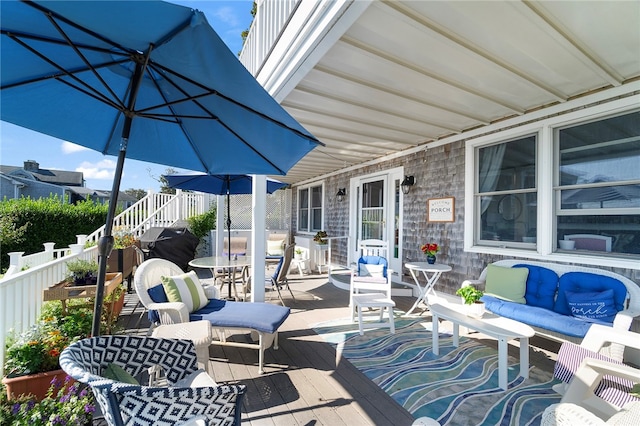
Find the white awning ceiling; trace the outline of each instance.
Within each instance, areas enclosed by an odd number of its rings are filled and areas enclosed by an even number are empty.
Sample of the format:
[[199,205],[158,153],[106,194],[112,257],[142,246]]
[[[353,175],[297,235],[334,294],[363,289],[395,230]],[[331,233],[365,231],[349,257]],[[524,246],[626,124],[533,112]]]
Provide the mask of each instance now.
[[[296,119],[326,145],[311,152],[292,169],[284,181],[297,183],[499,121],[558,104],[589,93],[615,88],[638,80],[640,76],[640,1],[384,1],[362,2],[317,2],[314,9],[298,7],[295,14],[307,13],[308,17],[291,20],[256,77]],[[293,24],[304,20],[303,26]]]

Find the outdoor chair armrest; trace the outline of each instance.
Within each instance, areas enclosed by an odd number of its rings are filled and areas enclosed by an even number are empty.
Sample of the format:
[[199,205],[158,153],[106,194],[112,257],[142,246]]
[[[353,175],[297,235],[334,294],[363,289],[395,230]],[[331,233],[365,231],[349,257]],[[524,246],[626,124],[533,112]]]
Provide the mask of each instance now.
[[160,318],[160,324],[174,324],[178,323],[189,322],[189,313],[186,304],[179,302],[169,302],[165,303],[151,303],[148,308],[150,310],[157,310]]
[[599,324],[593,324],[588,331],[580,345],[585,348],[594,352],[598,352],[609,343],[619,344],[633,348],[640,349],[640,340],[637,333],[630,332],[622,327],[619,327],[615,325],[612,327]]
[[610,375],[615,377],[629,380],[633,383],[640,382],[640,370],[627,365],[616,364],[607,361],[590,358],[585,358],[580,365],[569,385],[561,401],[563,403],[573,403],[588,407],[589,410],[601,418],[605,419],[615,414],[619,409],[612,404],[594,395],[594,391],[605,375]]

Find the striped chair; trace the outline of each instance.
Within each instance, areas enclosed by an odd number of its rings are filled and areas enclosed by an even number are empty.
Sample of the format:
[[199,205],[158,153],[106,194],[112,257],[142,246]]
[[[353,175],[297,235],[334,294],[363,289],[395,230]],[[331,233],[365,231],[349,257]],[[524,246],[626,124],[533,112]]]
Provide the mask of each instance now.
[[580,404],[597,413],[603,418],[608,418],[629,403],[640,399],[630,394],[634,384],[640,382],[640,370],[624,365],[622,361],[603,355],[601,350],[608,343],[616,343],[631,347],[640,348],[640,335],[631,331],[617,330],[611,327],[598,324],[593,324],[589,330],[580,346],[570,342],[563,343],[558,353],[558,357],[554,369],[554,377],[565,383],[554,386],[554,390],[564,395],[562,402],[570,402]]
[[[241,403],[246,390],[246,385],[218,385],[201,370],[197,370],[197,357],[193,342],[189,340],[168,339],[122,335],[112,335],[83,339],[67,347],[60,356],[60,365],[65,372],[76,380],[90,386],[110,426],[133,425],[162,425],[167,426],[202,420],[209,424],[239,425],[241,418]],[[126,383],[105,378],[103,373],[112,364],[120,367],[133,377],[146,373],[151,368],[160,368],[164,373],[168,386],[154,387]]]

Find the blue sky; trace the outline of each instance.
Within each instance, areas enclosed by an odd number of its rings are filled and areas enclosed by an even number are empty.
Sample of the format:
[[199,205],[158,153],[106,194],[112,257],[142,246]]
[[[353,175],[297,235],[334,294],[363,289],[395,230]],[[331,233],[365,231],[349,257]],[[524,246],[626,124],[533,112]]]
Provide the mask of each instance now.
[[[0,165],[22,166],[25,160],[33,160],[39,163],[41,168],[76,171],[83,171],[87,187],[94,189],[111,190],[117,157],[103,155],[98,152],[35,132],[4,122],[0,122]],[[215,1],[170,1],[172,2],[198,9],[205,13],[210,24],[235,55],[242,49],[241,32],[249,27],[252,19],[251,12],[253,0]],[[132,188],[159,191],[159,185],[156,179],[166,171],[166,166],[126,159],[120,190]]]

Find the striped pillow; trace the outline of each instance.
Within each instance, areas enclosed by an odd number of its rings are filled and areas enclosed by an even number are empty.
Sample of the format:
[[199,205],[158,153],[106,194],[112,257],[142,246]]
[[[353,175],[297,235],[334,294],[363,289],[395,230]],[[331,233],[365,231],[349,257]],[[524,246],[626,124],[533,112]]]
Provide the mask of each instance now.
[[169,302],[183,302],[187,307],[189,313],[196,311],[207,305],[208,301],[203,288],[194,270],[187,273],[175,276],[161,276],[162,284]]

